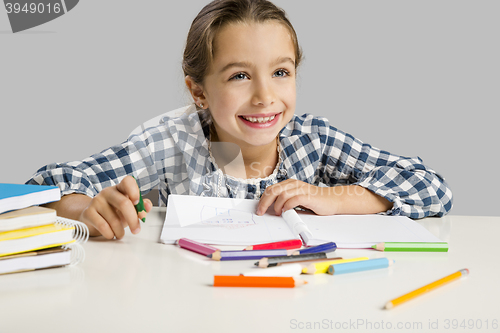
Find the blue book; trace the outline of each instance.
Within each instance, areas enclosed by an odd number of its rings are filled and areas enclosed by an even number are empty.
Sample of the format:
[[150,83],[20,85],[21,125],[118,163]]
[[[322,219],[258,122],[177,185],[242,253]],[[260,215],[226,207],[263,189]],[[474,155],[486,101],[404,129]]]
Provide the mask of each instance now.
[[45,204],[50,202],[59,201],[61,197],[60,189],[56,186],[37,185],[19,184],[14,184],[0,183],[0,214],[9,211],[25,208],[31,206]]

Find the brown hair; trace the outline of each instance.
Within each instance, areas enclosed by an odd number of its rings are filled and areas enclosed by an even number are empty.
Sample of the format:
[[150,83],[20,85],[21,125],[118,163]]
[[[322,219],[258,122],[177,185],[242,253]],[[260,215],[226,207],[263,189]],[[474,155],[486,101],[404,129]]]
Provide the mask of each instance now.
[[216,34],[225,26],[232,23],[243,23],[254,22],[261,23],[269,21],[276,21],[282,24],[288,29],[294,45],[295,53],[295,68],[297,69],[302,59],[302,51],[298,43],[297,35],[284,10],[265,0],[215,0],[204,7],[199,13],[193,21],[187,37],[182,66],[185,76],[189,75],[197,84],[202,84],[212,62],[214,54],[213,43]]

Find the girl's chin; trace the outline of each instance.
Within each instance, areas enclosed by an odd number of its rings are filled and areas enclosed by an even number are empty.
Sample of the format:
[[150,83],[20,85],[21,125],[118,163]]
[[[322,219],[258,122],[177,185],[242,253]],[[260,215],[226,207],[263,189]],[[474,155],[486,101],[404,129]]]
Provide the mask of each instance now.
[[246,138],[243,138],[244,144],[248,145],[250,147],[262,147],[270,145],[275,145],[276,141],[277,133],[276,134],[264,135],[257,137],[254,136]]

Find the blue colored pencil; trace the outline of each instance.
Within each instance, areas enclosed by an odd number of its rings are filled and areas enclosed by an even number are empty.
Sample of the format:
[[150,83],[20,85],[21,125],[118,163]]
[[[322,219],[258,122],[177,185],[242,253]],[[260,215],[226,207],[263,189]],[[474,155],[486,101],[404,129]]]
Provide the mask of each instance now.
[[214,260],[240,260],[261,259],[267,257],[288,256],[293,254],[297,252],[297,250],[292,250],[277,249],[273,250],[254,250],[232,251],[222,251],[218,250],[206,256]]
[[328,243],[320,244],[320,245],[303,249],[297,251],[301,254],[305,254],[318,253],[322,252],[326,253],[335,251],[337,247],[335,242],[330,242]]
[[379,258],[377,259],[372,259],[361,261],[351,262],[347,263],[333,264],[329,266],[328,270],[328,274],[334,275],[348,273],[377,269],[390,267],[394,262],[393,260],[385,258]]

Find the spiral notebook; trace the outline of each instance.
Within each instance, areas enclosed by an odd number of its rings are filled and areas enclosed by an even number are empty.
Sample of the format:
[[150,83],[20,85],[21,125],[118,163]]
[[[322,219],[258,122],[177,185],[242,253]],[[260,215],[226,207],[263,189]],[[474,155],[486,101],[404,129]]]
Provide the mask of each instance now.
[[56,221],[54,223],[33,227],[12,230],[4,232],[0,232],[0,257],[11,255],[61,246],[69,247],[72,244],[81,244],[87,241],[89,234],[88,227],[84,224],[80,222],[60,217],[56,217]]
[[23,253],[1,257],[0,258],[0,274],[15,273],[35,270],[47,268],[59,267],[71,264],[71,255],[72,249],[60,247],[58,247]]
[[258,200],[244,199],[219,198],[178,195],[169,195],[166,216],[160,239],[162,243],[171,244],[181,238],[188,238],[202,243],[218,245],[250,245],[294,239],[301,239],[305,245],[312,246],[331,241],[336,242],[338,248],[367,248],[380,242],[443,242],[416,222],[406,217],[377,215],[325,216],[298,213],[294,210],[290,210],[281,216],[275,216],[271,209],[261,217],[255,214],[258,204]]

